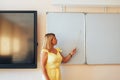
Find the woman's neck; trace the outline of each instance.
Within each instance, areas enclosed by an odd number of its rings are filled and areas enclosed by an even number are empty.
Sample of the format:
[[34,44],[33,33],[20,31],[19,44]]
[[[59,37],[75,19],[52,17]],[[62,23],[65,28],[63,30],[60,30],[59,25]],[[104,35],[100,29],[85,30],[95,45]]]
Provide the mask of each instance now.
[[53,44],[49,50],[50,51],[52,51],[54,48]]
[[49,50],[49,52],[51,52],[57,54],[57,50],[53,47],[52,46]]

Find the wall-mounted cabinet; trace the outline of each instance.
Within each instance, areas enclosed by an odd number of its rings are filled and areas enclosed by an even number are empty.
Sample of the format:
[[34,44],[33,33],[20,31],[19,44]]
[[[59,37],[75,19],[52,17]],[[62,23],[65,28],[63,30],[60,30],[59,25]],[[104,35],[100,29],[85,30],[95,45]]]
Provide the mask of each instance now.
[[74,6],[103,6],[104,7],[110,6],[114,7],[112,6],[116,7],[120,6],[120,0],[53,0],[52,4],[53,3],[55,5],[61,5]]
[[104,14],[96,13],[98,14],[92,13],[85,13],[87,14],[81,13],[48,13],[47,16],[47,33],[51,33],[51,32],[56,34],[56,38],[58,39],[58,42],[56,46],[61,48],[62,50],[62,54],[66,56],[73,48],[77,48],[77,52],[72,58],[69,62],[68,64],[120,64],[120,14],[114,14],[110,13]]

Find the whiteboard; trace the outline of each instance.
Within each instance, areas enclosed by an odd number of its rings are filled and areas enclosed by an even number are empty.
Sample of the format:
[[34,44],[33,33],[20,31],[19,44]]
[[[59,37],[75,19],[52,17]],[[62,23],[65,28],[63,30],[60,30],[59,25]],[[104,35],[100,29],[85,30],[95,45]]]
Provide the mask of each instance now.
[[120,64],[120,14],[87,14],[86,17],[86,50],[87,64]]
[[77,52],[67,64],[84,64],[85,62],[85,17],[84,19],[85,15],[82,13],[54,13],[50,12],[52,13],[47,13],[47,24],[46,22],[47,26],[47,33],[55,33],[57,38],[58,42],[56,46],[62,49],[63,52],[61,53],[65,56],[69,54],[72,50],[72,49],[77,48]]

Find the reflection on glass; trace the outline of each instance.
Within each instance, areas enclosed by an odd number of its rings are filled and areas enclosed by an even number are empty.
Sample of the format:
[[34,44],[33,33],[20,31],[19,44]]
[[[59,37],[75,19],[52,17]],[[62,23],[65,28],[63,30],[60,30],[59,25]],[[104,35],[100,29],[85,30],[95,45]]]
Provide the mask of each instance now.
[[3,56],[9,56],[10,54],[10,38],[6,37],[2,36],[4,37],[1,37],[1,54],[0,55]]
[[13,52],[16,53],[20,51],[20,40],[18,38],[14,38],[13,41]]

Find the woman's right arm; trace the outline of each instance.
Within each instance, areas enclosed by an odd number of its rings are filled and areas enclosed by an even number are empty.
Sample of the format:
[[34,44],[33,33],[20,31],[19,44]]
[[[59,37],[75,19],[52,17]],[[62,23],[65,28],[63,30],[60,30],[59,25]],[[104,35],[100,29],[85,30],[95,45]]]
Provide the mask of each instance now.
[[45,67],[47,62],[48,55],[47,52],[42,52],[41,55],[41,66],[43,74],[44,75],[46,80],[50,80],[48,76],[47,71]]

